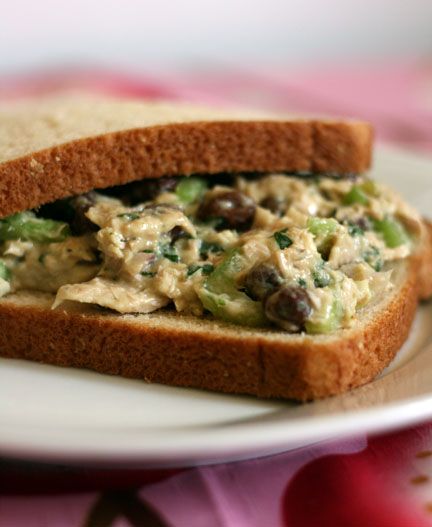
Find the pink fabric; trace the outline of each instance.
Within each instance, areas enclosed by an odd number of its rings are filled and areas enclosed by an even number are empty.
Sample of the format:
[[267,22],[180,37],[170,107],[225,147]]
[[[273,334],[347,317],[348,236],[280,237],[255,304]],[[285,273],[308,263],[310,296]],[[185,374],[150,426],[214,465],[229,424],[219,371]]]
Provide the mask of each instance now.
[[[0,525],[16,527],[134,526],[209,527],[253,527],[257,526],[313,527],[318,525],[396,527],[432,525],[432,424],[425,424],[416,428],[368,439],[362,436],[350,440],[327,442],[295,451],[260,459],[220,465],[174,470],[108,470],[22,463],[4,459],[0,461]],[[427,64],[403,64],[381,67],[361,66],[304,71],[217,71],[159,78],[128,77],[102,71],[94,72],[73,71],[4,80],[0,86],[0,98],[11,98],[72,88],[102,91],[121,96],[176,98],[205,102],[251,105],[287,112],[316,112],[369,119],[374,122],[379,138],[432,152],[432,66]]]

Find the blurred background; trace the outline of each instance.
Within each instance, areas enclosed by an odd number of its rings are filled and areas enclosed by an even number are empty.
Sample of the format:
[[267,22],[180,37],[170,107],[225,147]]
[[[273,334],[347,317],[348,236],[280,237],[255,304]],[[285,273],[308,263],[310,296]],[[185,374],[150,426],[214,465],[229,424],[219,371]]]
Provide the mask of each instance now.
[[278,111],[308,112],[354,116],[372,120],[376,123],[379,137],[420,149],[432,151],[432,0],[219,0],[97,1],[15,0],[7,4],[3,2],[0,23],[0,96],[6,97],[72,88],[100,90],[121,95],[154,96],[263,107]]

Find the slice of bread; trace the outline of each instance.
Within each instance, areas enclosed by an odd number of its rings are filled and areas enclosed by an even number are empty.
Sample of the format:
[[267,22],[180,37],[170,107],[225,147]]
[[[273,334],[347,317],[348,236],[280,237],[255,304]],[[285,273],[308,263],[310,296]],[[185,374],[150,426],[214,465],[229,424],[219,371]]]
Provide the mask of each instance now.
[[[408,335],[419,297],[427,297],[432,291],[432,246],[425,228],[415,254],[393,268],[394,289],[364,309],[353,327],[325,336],[294,335],[275,329],[251,329],[224,323],[210,317],[198,318],[164,310],[140,316],[113,314],[98,308],[71,304],[52,311],[53,295],[24,291],[0,299],[0,356],[40,361],[48,364],[88,368],[101,372],[173,385],[193,387],[230,393],[309,400],[340,393],[371,380],[390,362]],[[328,172],[342,174],[361,172],[369,167],[373,132],[367,123],[305,120],[274,120],[274,116],[225,113],[176,105],[148,104],[84,99],[74,100],[57,99],[10,108],[0,113],[0,217],[66,196],[148,177],[197,173],[207,174],[244,171]]]
[[353,121],[305,120],[258,113],[214,110],[179,104],[128,102],[81,97],[59,98],[16,104],[0,110],[0,217],[68,196],[144,178],[170,175],[209,174],[224,172],[270,172],[274,171],[348,174],[363,172],[369,168],[372,148],[372,128],[368,123]]
[[417,305],[417,295],[415,269],[412,261],[396,266],[394,273],[395,286],[391,293],[363,311],[354,327],[326,336],[291,335],[279,330],[245,328],[208,318],[202,319],[162,310],[151,314],[137,316],[112,314],[95,308],[71,306],[65,309],[50,310],[54,296],[48,294],[23,292],[3,298],[0,303],[0,354],[6,357],[21,358],[62,366],[87,368],[100,372],[172,385],[193,387],[230,393],[252,394],[262,397],[277,397],[307,400],[338,394],[367,382],[376,376],[392,359],[407,337]]

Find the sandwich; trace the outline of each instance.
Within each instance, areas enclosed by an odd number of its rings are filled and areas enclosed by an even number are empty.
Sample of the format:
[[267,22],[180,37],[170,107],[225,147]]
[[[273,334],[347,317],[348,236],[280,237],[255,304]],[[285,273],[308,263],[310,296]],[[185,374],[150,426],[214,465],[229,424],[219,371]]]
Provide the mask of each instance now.
[[409,334],[418,301],[432,294],[432,250],[428,223],[394,191],[369,177],[373,138],[372,126],[366,122],[301,119],[240,111],[222,111],[174,103],[122,101],[84,97],[58,97],[11,104],[0,110],[0,355],[172,385],[231,393],[307,401],[341,393],[370,381],[389,364]]

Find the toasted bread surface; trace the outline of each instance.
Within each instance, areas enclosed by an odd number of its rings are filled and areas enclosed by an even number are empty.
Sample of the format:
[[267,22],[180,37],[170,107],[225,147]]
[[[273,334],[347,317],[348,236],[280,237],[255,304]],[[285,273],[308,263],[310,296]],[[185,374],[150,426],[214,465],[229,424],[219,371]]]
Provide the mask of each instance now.
[[303,120],[286,118],[267,114],[214,110],[177,104],[130,102],[82,98],[62,99],[64,98],[15,105],[0,111],[0,217],[31,208],[64,197],[145,178],[198,173],[212,174],[223,172],[310,172],[346,174],[363,172],[369,168],[372,148],[372,127],[367,123],[356,121]]
[[417,294],[415,270],[412,260],[395,267],[395,286],[392,292],[378,303],[360,313],[360,318],[354,327],[326,336],[291,335],[277,330],[238,327],[209,318],[197,318],[163,310],[150,315],[120,316],[96,309],[71,306],[65,309],[50,310],[53,296],[47,294],[21,292],[0,300],[0,354],[6,357],[21,358],[62,366],[87,368],[100,372],[178,386],[185,386],[230,393],[250,394],[262,397],[277,397],[301,400],[310,400],[340,393],[369,381],[389,363],[408,335],[417,304]]

